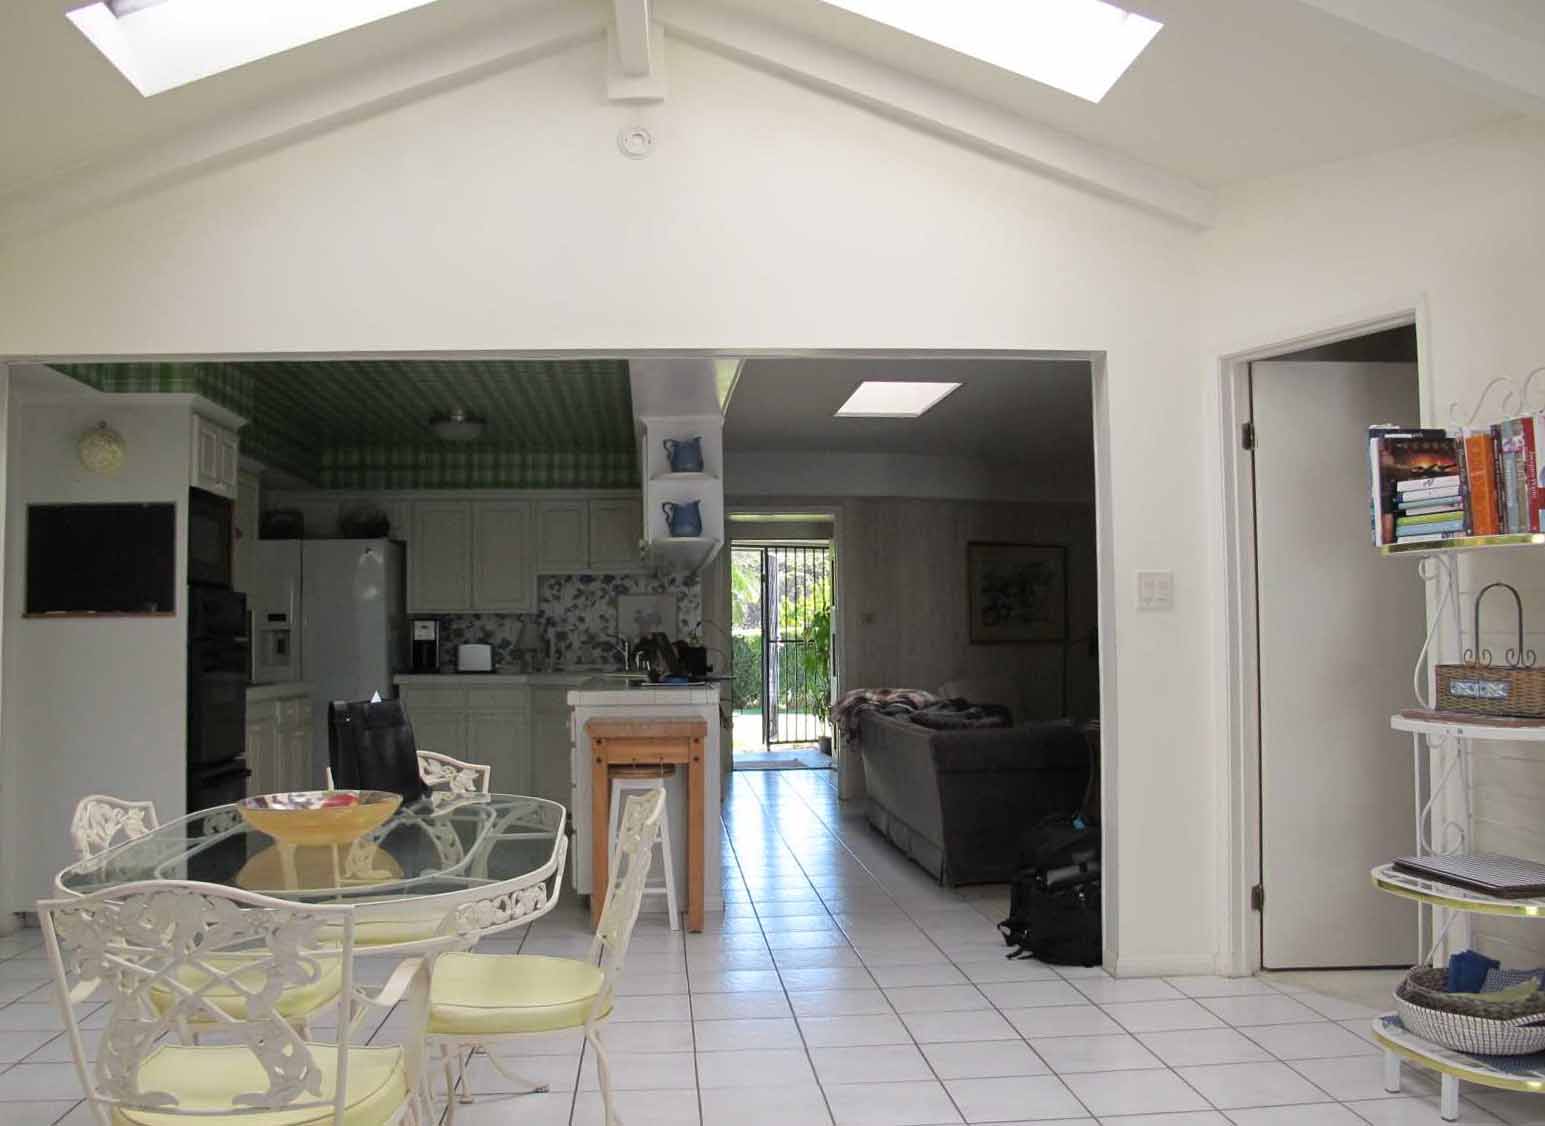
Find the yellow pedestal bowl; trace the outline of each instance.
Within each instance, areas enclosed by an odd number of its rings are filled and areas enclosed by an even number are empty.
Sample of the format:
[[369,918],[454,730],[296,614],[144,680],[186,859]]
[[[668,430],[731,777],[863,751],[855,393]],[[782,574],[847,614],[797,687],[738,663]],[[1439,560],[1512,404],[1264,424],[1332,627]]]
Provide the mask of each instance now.
[[401,796],[390,792],[363,790],[323,790],[269,794],[244,799],[239,806],[241,814],[248,824],[282,844],[294,846],[320,846],[349,844],[385,823],[401,805]]

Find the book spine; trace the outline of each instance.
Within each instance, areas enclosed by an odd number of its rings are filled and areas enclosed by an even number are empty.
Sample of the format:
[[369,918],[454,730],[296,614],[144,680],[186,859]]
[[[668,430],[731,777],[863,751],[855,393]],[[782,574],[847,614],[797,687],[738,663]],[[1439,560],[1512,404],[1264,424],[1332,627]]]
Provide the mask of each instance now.
[[1520,528],[1517,487],[1516,427],[1511,419],[1499,424],[1501,477],[1504,515],[1504,531],[1515,534]]
[[1534,420],[1532,416],[1517,420],[1522,440],[1520,475],[1521,531],[1535,532],[1539,531],[1537,503],[1537,456]]
[[1399,482],[1396,486],[1397,493],[1403,496],[1415,493],[1421,493],[1459,487],[1462,479],[1461,475],[1453,474],[1440,477],[1426,478]]
[[1507,532],[1506,497],[1502,451],[1501,425],[1494,425],[1490,427],[1492,448],[1492,458],[1494,469],[1498,532],[1503,533]]
[[1471,525],[1474,535],[1497,535],[1496,492],[1490,433],[1470,433],[1464,439]]

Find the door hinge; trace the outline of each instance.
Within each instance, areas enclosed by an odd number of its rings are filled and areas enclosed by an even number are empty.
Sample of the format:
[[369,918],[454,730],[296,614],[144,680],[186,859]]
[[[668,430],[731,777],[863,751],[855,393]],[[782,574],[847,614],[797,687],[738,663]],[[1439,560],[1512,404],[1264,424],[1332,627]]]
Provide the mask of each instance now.
[[1256,432],[1253,422],[1244,422],[1241,427],[1241,445],[1244,450],[1253,451],[1256,447]]
[[1260,883],[1252,887],[1250,893],[1250,907],[1252,911],[1259,912],[1263,911],[1264,905],[1264,887]]

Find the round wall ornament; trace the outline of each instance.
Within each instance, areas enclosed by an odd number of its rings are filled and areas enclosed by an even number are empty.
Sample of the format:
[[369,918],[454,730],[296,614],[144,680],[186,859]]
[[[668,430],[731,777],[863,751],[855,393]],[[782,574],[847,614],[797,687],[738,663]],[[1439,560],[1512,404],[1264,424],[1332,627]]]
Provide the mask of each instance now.
[[78,444],[79,460],[84,468],[93,473],[105,475],[115,475],[122,467],[125,457],[125,444],[123,438],[104,421],[81,435]]

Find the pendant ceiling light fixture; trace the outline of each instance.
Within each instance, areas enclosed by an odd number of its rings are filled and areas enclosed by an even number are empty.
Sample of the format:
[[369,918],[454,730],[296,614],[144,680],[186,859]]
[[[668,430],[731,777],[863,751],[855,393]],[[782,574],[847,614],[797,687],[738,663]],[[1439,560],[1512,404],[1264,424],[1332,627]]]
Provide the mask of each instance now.
[[429,423],[430,430],[440,440],[452,442],[469,442],[476,441],[483,435],[486,425],[484,420],[470,414],[458,407],[451,410],[448,414],[432,418]]

